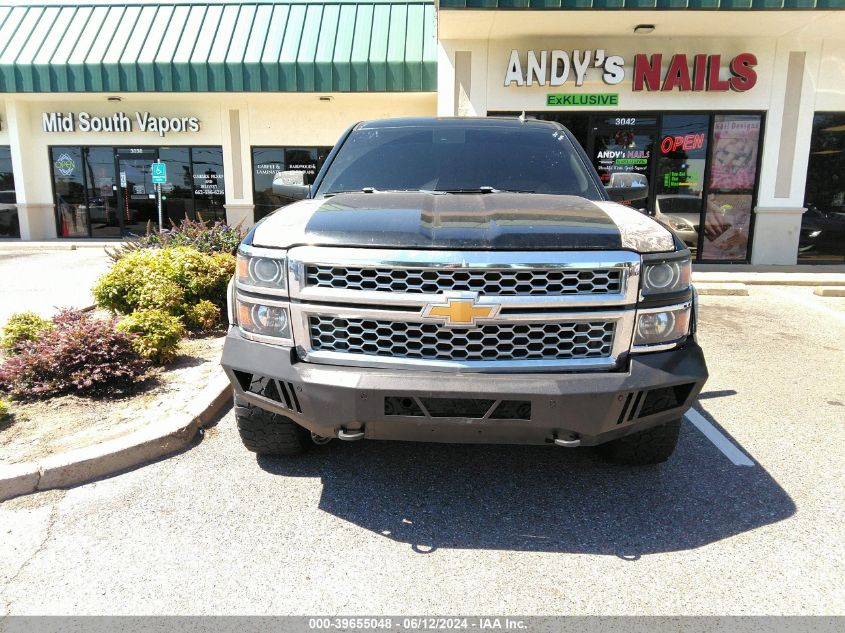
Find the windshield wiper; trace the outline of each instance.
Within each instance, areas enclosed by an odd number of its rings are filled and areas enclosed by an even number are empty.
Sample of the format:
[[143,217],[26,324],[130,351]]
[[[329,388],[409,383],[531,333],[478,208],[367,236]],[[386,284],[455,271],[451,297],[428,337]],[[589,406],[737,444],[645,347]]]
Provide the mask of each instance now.
[[481,186],[476,188],[465,188],[443,189],[437,189],[433,191],[436,193],[463,194],[463,193],[474,194],[486,194],[495,193],[500,191],[491,186]]
[[435,190],[436,193],[459,194],[481,194],[504,193],[536,193],[532,190],[512,189],[499,189],[489,186],[482,186],[475,188],[466,188]]
[[360,189],[349,190],[345,190],[329,191],[322,195],[325,197],[330,197],[338,194],[349,193],[376,193],[381,191],[373,187],[364,187]]

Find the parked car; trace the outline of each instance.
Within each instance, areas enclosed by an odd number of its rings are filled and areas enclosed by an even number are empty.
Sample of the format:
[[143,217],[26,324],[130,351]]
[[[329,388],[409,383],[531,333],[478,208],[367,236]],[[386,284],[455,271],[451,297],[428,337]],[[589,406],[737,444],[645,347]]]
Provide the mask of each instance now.
[[16,192],[13,190],[2,190],[0,193],[0,236],[7,237],[20,237],[20,232],[18,212],[16,204]]
[[288,184],[281,193],[301,200],[261,220],[242,241],[229,296],[230,327],[221,361],[234,387],[236,421],[245,447],[259,454],[291,455],[335,438],[348,441],[366,439],[531,444],[571,447],[599,445],[612,459],[647,465],[667,460],[676,444],[683,414],[691,405],[708,377],[703,353],[696,341],[696,296],[690,281],[690,252],[676,236],[651,218],[610,200],[631,199],[634,188],[646,195],[648,186],[604,188],[583,150],[568,131],[557,123],[533,120],[456,118],[371,121],[353,126],[340,139],[312,185]]
[[809,203],[806,211],[803,215],[799,239],[799,254],[803,257],[815,257],[819,259],[845,259],[845,212],[839,211],[824,211],[813,204]]
[[693,253],[697,249],[702,203],[701,197],[681,194],[665,194],[656,196],[654,219],[664,226],[674,231]]

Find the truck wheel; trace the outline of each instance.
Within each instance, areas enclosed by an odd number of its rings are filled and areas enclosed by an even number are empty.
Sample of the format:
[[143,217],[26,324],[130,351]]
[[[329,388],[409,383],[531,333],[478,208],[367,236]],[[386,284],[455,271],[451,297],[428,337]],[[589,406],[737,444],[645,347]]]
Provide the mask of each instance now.
[[611,441],[598,447],[599,452],[609,460],[618,463],[632,465],[652,465],[665,462],[672,454],[677,444],[681,425],[681,418],[658,426]]
[[[235,414],[238,430],[243,443],[247,449],[260,455],[295,455],[305,452],[312,444],[309,431],[287,417],[267,411],[246,402],[236,396],[234,404]],[[261,394],[264,390],[264,385],[259,378],[250,385],[250,390]]]
[[252,405],[236,405],[235,413],[238,430],[243,444],[247,449],[260,455],[294,455],[302,453],[311,446],[310,434],[303,428],[287,417],[269,412]]

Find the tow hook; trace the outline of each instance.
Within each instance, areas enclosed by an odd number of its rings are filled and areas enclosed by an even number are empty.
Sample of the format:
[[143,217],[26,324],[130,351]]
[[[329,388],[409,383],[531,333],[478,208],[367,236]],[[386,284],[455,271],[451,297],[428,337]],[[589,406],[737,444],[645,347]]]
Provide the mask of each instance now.
[[351,431],[341,428],[338,432],[337,436],[339,440],[348,441],[355,441],[363,439],[365,435],[365,433],[363,429]]
[[319,445],[324,445],[329,443],[333,438],[319,435],[311,431],[311,438],[314,444]]
[[554,444],[558,446],[569,448],[580,447],[581,441],[575,434],[570,436],[570,439],[565,439],[556,437],[554,440]]

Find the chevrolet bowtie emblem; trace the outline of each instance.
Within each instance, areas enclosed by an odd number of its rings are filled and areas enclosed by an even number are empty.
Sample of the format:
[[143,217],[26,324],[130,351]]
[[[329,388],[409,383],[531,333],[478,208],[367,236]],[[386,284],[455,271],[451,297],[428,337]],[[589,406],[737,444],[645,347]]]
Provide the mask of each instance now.
[[423,310],[423,316],[445,319],[445,325],[454,325],[475,326],[478,319],[492,318],[498,314],[500,306],[487,304],[481,305],[477,304],[474,299],[448,299],[447,304],[430,304]]

